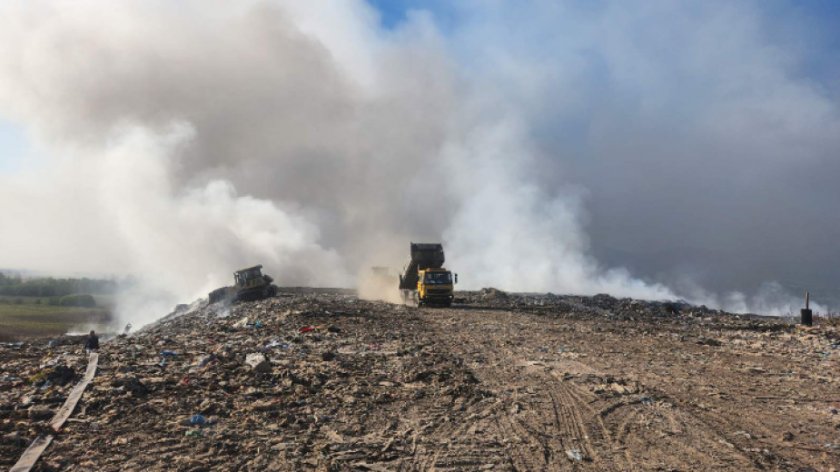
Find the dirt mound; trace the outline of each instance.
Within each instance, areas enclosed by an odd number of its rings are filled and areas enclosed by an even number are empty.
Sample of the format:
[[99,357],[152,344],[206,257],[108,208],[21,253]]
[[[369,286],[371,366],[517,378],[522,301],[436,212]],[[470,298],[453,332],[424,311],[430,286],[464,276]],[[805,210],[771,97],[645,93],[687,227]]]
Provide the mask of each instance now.
[[508,294],[505,292],[491,287],[489,288],[483,288],[479,293],[482,299],[487,300],[504,300],[508,298]]

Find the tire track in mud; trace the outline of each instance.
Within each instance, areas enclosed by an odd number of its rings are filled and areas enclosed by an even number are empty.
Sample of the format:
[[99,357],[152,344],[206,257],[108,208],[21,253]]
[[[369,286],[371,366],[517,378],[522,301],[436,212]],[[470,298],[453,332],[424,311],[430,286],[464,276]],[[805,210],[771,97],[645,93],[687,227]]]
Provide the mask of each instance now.
[[[498,466],[508,460],[500,440],[506,436],[497,433],[497,428],[487,425],[497,415],[493,412],[503,407],[497,399],[487,398],[479,400],[472,399],[455,408],[450,404],[436,404],[431,415],[427,410],[424,417],[429,418],[437,424],[423,433],[424,441],[418,444],[414,456],[410,462],[410,470],[472,470],[493,466],[493,470],[498,470]],[[462,338],[462,343],[468,341]],[[455,335],[461,333],[449,333]]]
[[[493,342],[480,351],[483,358],[481,364],[494,367],[482,381],[483,386],[491,388],[498,399],[496,403],[481,413],[484,417],[480,424],[484,431],[483,441],[498,445],[497,457],[493,458],[498,465],[494,470],[507,466],[512,470],[561,470],[548,467],[550,448],[546,443],[542,425],[526,419],[532,410],[533,400],[522,397],[507,395],[504,390],[522,383],[517,380],[516,369],[501,359],[513,354],[501,343]],[[456,355],[466,360],[471,358],[469,348],[476,344],[476,337],[482,336],[471,329],[452,329],[453,323],[445,323],[446,318],[440,318],[444,323],[435,323],[441,342]],[[426,460],[422,466],[433,466],[440,471],[442,459],[449,463],[452,450],[435,454],[432,461]],[[473,370],[480,377],[487,371],[483,366]],[[477,424],[472,423],[453,433],[462,433]],[[479,331],[487,330],[488,326],[474,326]],[[501,384],[489,379],[505,379]],[[445,310],[439,314],[451,314],[451,310]],[[486,456],[486,450],[479,453]],[[452,430],[443,434],[453,434]],[[472,362],[465,362],[468,366]]]
[[[533,392],[529,394],[515,393],[506,398],[502,408],[495,409],[495,434],[507,440],[506,452],[511,465],[518,470],[629,470],[622,454],[618,454],[618,464],[613,458],[615,454],[609,433],[594,410],[586,404],[583,394],[577,392],[575,387],[553,375],[554,369],[539,365],[528,365],[527,361],[516,361],[523,353],[513,349],[509,349],[503,342],[493,345],[483,354],[487,359],[483,366],[477,368],[476,373],[486,385],[493,386],[500,390]],[[451,347],[460,354],[466,354],[459,346],[470,346],[469,340],[461,336],[452,336]],[[440,331],[452,334],[451,325]]]
[[[764,455],[747,451],[740,447],[733,441],[726,437],[723,431],[736,431],[744,429],[744,425],[736,425],[729,420],[711,411],[703,411],[701,412],[687,412],[709,431],[718,437],[720,441],[730,445],[744,457],[748,459],[755,467],[763,469],[767,467],[780,465],[778,460],[774,462],[767,459],[775,456],[775,454]],[[768,445],[763,448],[766,449]]]
[[411,461],[412,469],[419,470],[432,470],[441,455],[449,450],[454,438],[459,437],[461,432],[469,425],[461,420],[462,414],[452,415],[452,411],[449,405],[436,405],[432,412],[425,412],[424,419],[429,419],[434,426],[420,426],[420,433],[424,438],[421,443],[416,444],[414,455]]
[[[476,428],[482,421],[485,413],[496,406],[492,405],[479,412],[475,411],[477,404],[474,403],[464,410],[457,417],[447,416],[447,420],[437,427],[428,435],[431,440],[426,443],[415,457],[413,464],[420,470],[461,470],[466,467],[477,467],[498,462],[497,457],[492,454],[495,450],[493,442],[473,437],[469,434],[469,430]],[[452,410],[442,409],[443,415]]]
[[[726,438],[719,429],[659,394],[653,396],[656,400],[638,392],[631,394],[595,394],[593,382],[620,377],[620,373],[599,372],[589,363],[585,365],[573,360],[529,361],[546,357],[533,347],[550,343],[550,339],[537,337],[543,328],[523,314],[473,311],[445,317],[434,314],[429,318],[437,329],[436,336],[445,347],[464,360],[466,365],[474,364],[474,372],[483,384],[505,400],[493,412],[492,433],[505,444],[505,453],[510,464],[515,470],[605,470],[612,471],[664,469],[692,470],[711,467],[721,470],[746,470],[760,468],[761,464]],[[470,350],[480,338],[482,348],[480,361]],[[520,342],[523,328],[534,334],[528,342]],[[452,318],[464,314],[463,323],[453,323]]]
[[615,452],[615,445],[599,416],[587,403],[582,394],[582,389],[567,382],[560,382],[554,396],[570,411],[573,424],[577,430],[578,437],[581,438],[581,451],[586,457],[603,470],[629,470],[628,465],[621,459],[617,460]]
[[[534,436],[526,431],[522,434],[523,429],[516,419],[504,413],[496,417],[496,423],[500,431],[510,442],[510,438],[516,438],[515,444],[511,447],[509,444],[506,452],[509,463],[513,466],[514,470],[545,470],[547,461],[544,444],[539,440],[533,441]],[[540,455],[527,452],[536,449],[540,449],[544,452]]]
[[[692,468],[713,466],[716,470],[746,470],[757,466],[750,456],[732,444],[717,430],[695,415],[661,399],[654,402],[648,399],[641,401],[636,400],[624,401],[609,406],[600,413],[608,430],[611,429],[617,446],[625,449],[627,460],[635,466],[644,469],[653,467]],[[647,451],[645,457],[634,455],[631,451]]]

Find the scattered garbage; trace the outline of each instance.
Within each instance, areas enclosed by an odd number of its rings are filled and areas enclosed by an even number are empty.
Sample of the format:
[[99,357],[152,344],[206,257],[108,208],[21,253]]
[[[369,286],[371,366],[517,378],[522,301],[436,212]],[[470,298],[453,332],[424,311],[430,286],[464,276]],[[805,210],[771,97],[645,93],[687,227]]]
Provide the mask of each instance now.
[[121,390],[121,391],[130,393],[136,396],[143,396],[149,393],[149,388],[139,379],[135,376],[131,375],[124,375],[114,378],[111,382],[111,386]]
[[205,367],[216,359],[216,356],[213,354],[209,354],[211,355],[206,355],[201,357],[197,364],[197,366],[201,368]]
[[565,452],[567,457],[571,460],[575,462],[579,462],[583,461],[584,457],[582,453],[579,449],[575,448],[571,448],[573,449],[567,449]]
[[189,423],[192,425],[204,426],[207,422],[207,420],[203,415],[199,414],[194,414],[196,415],[191,416]]
[[[777,423],[774,439],[789,441],[787,446],[759,450],[749,455],[770,469],[803,442],[837,456],[836,433],[840,428],[836,402],[812,403],[797,395],[802,384],[815,385],[828,395],[836,386],[837,338],[821,334],[819,322],[809,332],[799,332],[774,320],[726,315],[706,308],[596,296],[527,295],[492,291],[458,293],[459,305],[483,307],[469,320],[463,318],[464,311],[449,319],[431,310],[362,301],[340,291],[320,293],[302,292],[229,305],[220,317],[221,304],[195,307],[102,345],[100,369],[62,433],[43,457],[44,469],[62,470],[68,463],[95,470],[97,464],[112,464],[125,470],[206,470],[220,467],[241,470],[382,470],[422,468],[504,470],[513,451],[526,450],[531,445],[512,441],[495,427],[524,427],[542,434],[559,421],[580,421],[578,428],[586,431],[595,413],[608,429],[633,417],[636,425],[652,418],[702,418],[705,413],[725,417],[739,391],[710,377],[700,385],[684,377],[686,401],[669,401],[667,389],[651,383],[672,373],[667,367],[682,362],[703,373],[713,355],[733,360],[730,370],[763,387],[747,392],[769,412],[777,401],[792,417],[800,407],[827,420],[822,428],[799,434],[797,425]],[[64,380],[85,370],[81,343],[39,341],[0,346],[0,469],[6,470],[51,418],[74,384]],[[599,442],[570,431],[547,457],[538,446],[530,466],[541,465],[544,456],[576,469],[596,456],[600,466]],[[626,434],[648,434],[678,445],[681,437],[695,438],[681,421],[644,423],[649,430],[627,429]],[[767,439],[734,420],[726,435],[742,451],[746,442]],[[502,363],[529,361],[527,370],[508,369],[512,382],[486,382],[486,375]],[[638,362],[639,370],[601,372],[605,359],[616,359],[616,365]],[[500,313],[510,320],[509,331],[504,324],[485,325],[485,320]],[[724,443],[706,442],[716,455],[733,449]],[[785,395],[773,392],[761,398],[770,382],[785,389]],[[588,344],[603,337],[599,329],[609,331],[612,343]],[[765,364],[769,355],[791,360],[789,364]],[[674,348],[666,352],[652,351],[660,341]],[[586,402],[584,410],[568,411],[577,400]],[[459,450],[478,463],[460,462]],[[550,412],[554,400],[559,420]],[[513,423],[496,422],[508,415]],[[552,330],[540,331],[543,320]]]
[[491,287],[487,288],[483,288],[479,293],[479,296],[484,299],[489,300],[494,300],[507,299],[508,295],[507,293],[498,289]]
[[279,348],[283,350],[286,350],[290,348],[290,347],[289,343],[280,341],[278,340],[273,340],[264,346],[264,350],[269,350],[275,348]]
[[[467,367],[450,354],[424,351],[423,355],[400,354],[401,363],[393,364],[398,352],[417,353],[430,341],[420,318],[403,318],[400,325],[373,329],[364,320],[375,320],[378,326],[393,306],[359,302],[351,295],[340,293],[318,296],[279,297],[231,305],[229,317],[217,317],[214,306],[182,314],[102,344],[100,371],[83,396],[71,427],[62,432],[62,440],[52,444],[42,460],[98,464],[115,454],[121,454],[120,467],[127,470],[183,468],[190,471],[208,467],[206,460],[231,460],[231,468],[261,470],[271,469],[265,460],[281,461],[284,470],[308,469],[304,462],[321,453],[336,465],[356,462],[344,447],[307,450],[307,431],[332,430],[341,438],[349,438],[353,427],[376,432],[355,446],[367,457],[411,457],[412,433],[387,432],[382,413],[403,404],[435,406],[453,401],[474,403],[484,398]],[[66,395],[72,385],[52,385],[39,392],[28,383],[14,384],[14,379],[48,371],[53,367],[23,369],[14,364],[3,365],[0,377],[11,390],[0,390],[0,411],[17,407],[23,392],[33,393],[30,407],[49,408],[43,401],[53,392]],[[66,365],[78,372],[85,366],[80,344],[52,347],[79,353],[53,365]],[[24,420],[9,424],[2,434],[16,431],[31,442],[29,410],[23,410]],[[434,371],[423,383],[404,388],[419,372]],[[41,343],[37,355],[53,360],[60,352],[48,357],[46,343]],[[24,449],[16,446],[2,457],[20,456]],[[401,339],[397,333],[409,329],[418,337]],[[49,420],[47,410],[35,410],[32,415]],[[197,460],[195,447],[213,454]],[[33,356],[20,358],[21,364],[32,363]],[[193,464],[175,466],[177,459]],[[258,449],[271,455],[256,454]]]

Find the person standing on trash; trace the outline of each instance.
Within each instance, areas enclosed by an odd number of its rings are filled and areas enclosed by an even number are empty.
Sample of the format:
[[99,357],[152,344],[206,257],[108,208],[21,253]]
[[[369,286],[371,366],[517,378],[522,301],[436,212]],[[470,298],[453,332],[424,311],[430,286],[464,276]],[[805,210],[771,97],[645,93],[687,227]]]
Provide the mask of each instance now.
[[94,330],[91,330],[85,344],[85,350],[88,352],[95,351],[99,349],[99,341],[97,336]]

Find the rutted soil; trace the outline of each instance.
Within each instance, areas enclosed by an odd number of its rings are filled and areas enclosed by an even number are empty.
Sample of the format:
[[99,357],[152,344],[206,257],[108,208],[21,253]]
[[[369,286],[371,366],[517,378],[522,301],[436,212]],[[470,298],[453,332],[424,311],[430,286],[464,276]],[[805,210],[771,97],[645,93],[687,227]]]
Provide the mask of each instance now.
[[[36,466],[37,470],[399,470],[837,470],[840,458],[840,329],[825,322],[806,329],[759,317],[741,317],[683,305],[639,302],[604,297],[513,296],[491,291],[463,295],[453,309],[416,308],[359,300],[347,293],[295,290],[269,300],[235,305],[229,312],[206,306],[173,316],[137,334],[107,342],[100,351],[100,370],[72,417]],[[38,421],[29,417],[29,409],[53,405],[72,385],[33,386],[31,379],[57,358],[80,370],[72,347],[3,347],[5,383],[0,384],[0,466],[11,466],[38,430]]]

